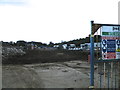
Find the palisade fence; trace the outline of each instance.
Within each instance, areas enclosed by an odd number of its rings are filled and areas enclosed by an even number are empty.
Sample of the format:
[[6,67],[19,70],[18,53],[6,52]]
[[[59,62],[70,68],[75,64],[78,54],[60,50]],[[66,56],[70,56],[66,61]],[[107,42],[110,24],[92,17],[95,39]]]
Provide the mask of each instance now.
[[[95,88],[116,88],[116,89],[120,88],[120,25],[108,24],[95,24],[94,21],[91,21],[91,36],[90,40],[91,44],[90,57],[91,70],[90,75],[90,87],[88,87],[92,89]],[[100,56],[98,56],[95,60],[94,55],[94,35],[97,31],[98,34],[98,30],[101,37],[101,45]],[[96,73],[94,69],[94,65],[97,65],[98,69],[97,70],[97,74],[95,77],[94,73]],[[94,78],[97,78],[97,81],[94,80]]]
[[2,89],[2,42],[0,42],[0,89]]
[[94,77],[98,78],[98,80],[97,85],[98,83],[97,88],[120,88],[120,62],[116,60],[112,60],[106,61],[100,60],[102,61],[96,61],[96,65],[98,66],[98,70],[97,71],[98,75]]

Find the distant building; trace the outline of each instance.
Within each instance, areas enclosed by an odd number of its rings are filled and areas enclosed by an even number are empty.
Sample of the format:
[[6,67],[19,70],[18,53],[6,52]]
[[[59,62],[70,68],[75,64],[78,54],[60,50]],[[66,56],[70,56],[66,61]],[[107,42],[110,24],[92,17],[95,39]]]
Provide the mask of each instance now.
[[[80,48],[83,49],[90,50],[90,43],[83,43],[85,44],[80,44]],[[99,41],[98,43],[94,43],[94,49],[98,49],[96,48],[100,49],[101,45],[101,43]]]
[[68,45],[66,44],[64,44],[62,45],[63,49],[68,49]]
[[59,48],[59,45],[54,45],[53,47],[55,48]]

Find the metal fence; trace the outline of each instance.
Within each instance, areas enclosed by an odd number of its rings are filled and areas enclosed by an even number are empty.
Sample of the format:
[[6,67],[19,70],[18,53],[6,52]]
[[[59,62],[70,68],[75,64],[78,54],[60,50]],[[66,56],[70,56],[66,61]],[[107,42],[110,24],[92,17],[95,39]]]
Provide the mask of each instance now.
[[94,77],[98,78],[98,83],[97,81],[98,86],[97,84],[98,87],[96,88],[120,88],[120,60],[107,60],[109,61],[105,60],[106,61],[101,60],[103,61],[97,61],[96,64],[98,67],[97,71],[98,75]]

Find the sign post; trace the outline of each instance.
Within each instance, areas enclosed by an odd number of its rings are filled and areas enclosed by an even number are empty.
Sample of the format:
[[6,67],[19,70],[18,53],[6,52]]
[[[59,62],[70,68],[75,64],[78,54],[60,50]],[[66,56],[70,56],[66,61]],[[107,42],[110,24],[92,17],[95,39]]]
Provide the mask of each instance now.
[[89,88],[93,89],[94,87],[94,38],[93,29],[93,25],[94,21],[91,21],[91,30],[90,43],[91,43],[90,46],[90,87]]

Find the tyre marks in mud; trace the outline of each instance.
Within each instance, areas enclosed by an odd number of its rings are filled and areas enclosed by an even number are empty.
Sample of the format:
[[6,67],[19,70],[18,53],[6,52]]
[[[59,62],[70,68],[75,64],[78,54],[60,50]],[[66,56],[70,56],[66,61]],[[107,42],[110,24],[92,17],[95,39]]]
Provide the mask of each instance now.
[[23,66],[10,66],[9,68],[3,67],[3,79],[2,77],[3,86],[2,84],[3,88],[44,88],[44,86],[41,79],[40,80],[40,76],[38,76],[38,75],[35,71],[30,68],[26,68]]

